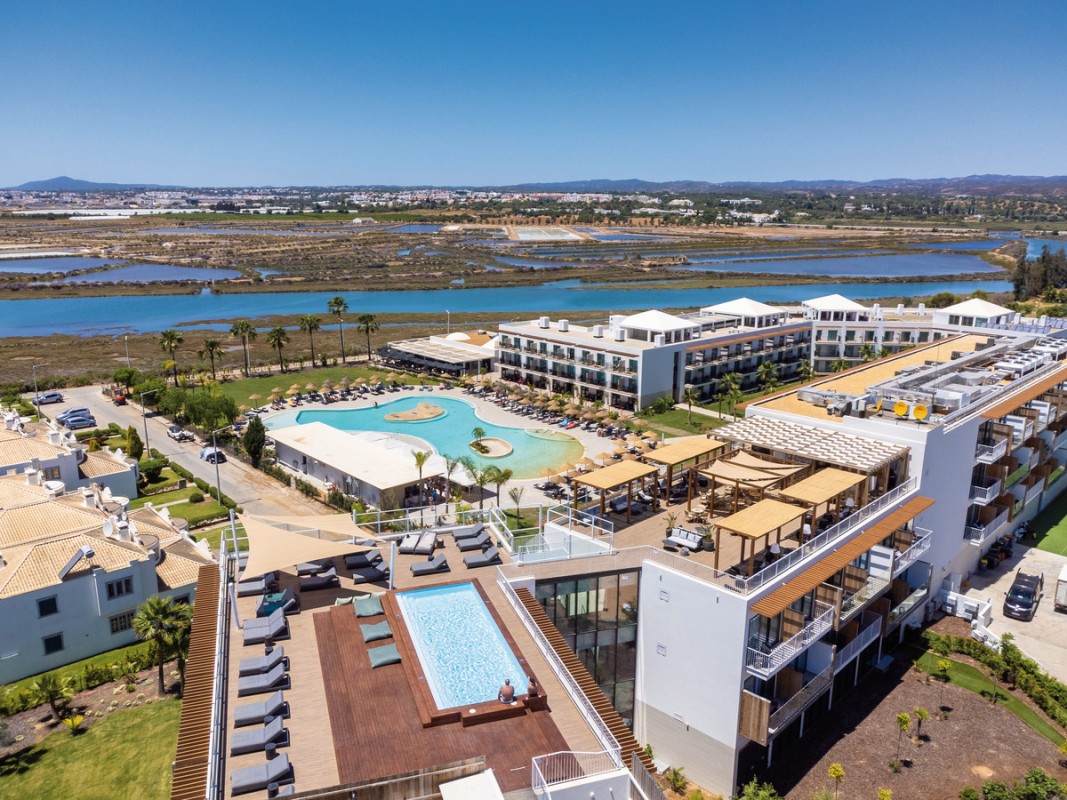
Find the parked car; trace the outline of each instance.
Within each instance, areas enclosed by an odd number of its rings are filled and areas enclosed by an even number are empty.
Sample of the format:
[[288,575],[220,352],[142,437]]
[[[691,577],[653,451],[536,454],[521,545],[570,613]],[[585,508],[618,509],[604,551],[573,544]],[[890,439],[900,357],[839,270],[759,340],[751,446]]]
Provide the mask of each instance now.
[[76,407],[74,408],[66,409],[57,414],[55,420],[61,423],[65,423],[67,419],[74,417],[92,417],[92,413],[88,408],[82,407]]
[[98,427],[95,418],[87,416],[76,416],[66,419],[62,424],[70,430]]
[[127,398],[125,394],[118,393],[113,396],[112,402],[117,406],[127,405]]
[[200,450],[199,458],[213,464],[221,463],[225,463],[227,460],[225,453],[218,449],[213,447],[205,447]]
[[1043,574],[1032,575],[1024,573],[1020,568],[1017,572],[1012,585],[1007,594],[1003,608],[1003,615],[1022,620],[1030,620],[1034,617],[1043,589]]
[[63,397],[60,392],[50,391],[41,394],[32,401],[37,405],[43,405],[63,402]]
[[168,429],[167,434],[170,438],[178,442],[194,441],[194,437],[193,434],[177,425],[171,425]]

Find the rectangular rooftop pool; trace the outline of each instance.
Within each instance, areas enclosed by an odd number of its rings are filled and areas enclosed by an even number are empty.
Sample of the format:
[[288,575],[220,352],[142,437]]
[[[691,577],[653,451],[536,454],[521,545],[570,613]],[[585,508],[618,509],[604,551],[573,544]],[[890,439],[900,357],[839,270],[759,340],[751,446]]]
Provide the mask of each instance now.
[[510,678],[518,696],[527,692],[527,673],[505,638],[477,587],[471,582],[397,592],[395,596],[421,664],[432,695],[439,709],[463,707],[496,699],[498,691],[506,678]]

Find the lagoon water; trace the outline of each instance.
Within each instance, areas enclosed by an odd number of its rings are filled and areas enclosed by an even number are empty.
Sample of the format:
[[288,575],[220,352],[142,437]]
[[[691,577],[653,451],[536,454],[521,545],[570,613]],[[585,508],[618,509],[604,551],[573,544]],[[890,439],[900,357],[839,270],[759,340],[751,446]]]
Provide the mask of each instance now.
[[[979,289],[991,293],[1011,291],[1011,283],[1005,280],[878,283],[828,283],[807,285],[693,289],[650,288],[632,284],[623,287],[570,280],[549,283],[539,286],[342,293],[354,313],[433,313],[456,312],[515,311],[517,317],[532,312],[551,312],[699,307],[741,297],[767,302],[792,303],[836,292],[858,300],[880,297],[930,295],[943,291],[967,295]],[[229,324],[206,324],[211,320],[253,319],[269,315],[325,313],[326,303],[336,292],[291,292],[240,294],[212,294],[205,292],[187,295],[90,297],[47,299],[0,300],[0,337],[49,335],[55,333],[86,335],[160,330],[189,323],[194,327],[228,330]]]
[[163,281],[177,281],[186,280],[207,282],[227,280],[241,276],[239,271],[228,269],[201,268],[154,264],[137,264],[123,266],[100,272],[67,277],[63,282],[90,283],[144,282]]
[[1000,268],[975,258],[945,254],[849,256],[829,258],[759,259],[751,260],[723,259],[718,263],[694,263],[684,266],[672,267],[671,270],[708,272],[716,271],[835,276],[846,277],[864,277],[874,275],[889,277],[909,277],[951,275],[974,273],[987,273],[1004,274]]
[[0,272],[39,274],[89,269],[110,264],[123,263],[119,260],[94,257],[68,256],[51,257],[12,259],[5,259],[0,262]]

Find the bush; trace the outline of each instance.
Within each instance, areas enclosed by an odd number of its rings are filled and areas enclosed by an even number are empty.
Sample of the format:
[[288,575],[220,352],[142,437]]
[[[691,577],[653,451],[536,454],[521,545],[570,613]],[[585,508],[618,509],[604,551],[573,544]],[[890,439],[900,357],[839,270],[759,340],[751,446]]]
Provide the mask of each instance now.
[[973,787],[965,787],[959,794],[959,800],[980,800],[980,796],[978,790]]
[[353,502],[334,487],[329,492],[326,500],[327,504],[343,511],[350,512],[353,507]]
[[194,480],[193,474],[183,467],[178,464],[171,462],[170,467],[174,473],[188,481]]
[[298,490],[307,497],[315,499],[321,499],[321,494],[317,487],[306,481],[300,479],[296,479],[295,483]]
[[205,496],[199,492],[194,492],[188,497],[188,502],[194,504],[198,504],[204,502]]
[[195,477],[194,482],[195,486],[203,492],[210,494],[211,488],[207,482],[203,479],[199,477]]
[[156,458],[153,458],[142,461],[139,466],[141,473],[148,482],[154,482],[158,481],[163,470],[167,463],[166,461]]

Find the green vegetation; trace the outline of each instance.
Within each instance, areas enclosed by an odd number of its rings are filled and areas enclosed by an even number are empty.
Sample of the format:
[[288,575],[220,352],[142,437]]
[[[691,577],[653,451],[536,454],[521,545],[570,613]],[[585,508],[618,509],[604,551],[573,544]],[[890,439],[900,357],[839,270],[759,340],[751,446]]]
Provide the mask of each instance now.
[[178,517],[187,520],[191,529],[208,522],[228,517],[229,510],[212,499],[205,498],[202,502],[196,503],[189,501],[176,504],[168,508],[172,517]]
[[1034,521],[1033,526],[1037,539],[1038,548],[1045,551],[1061,555],[1067,555],[1067,493],[1062,493],[1039,514]]
[[[221,544],[221,539],[225,531],[228,534],[231,525],[227,524],[215,526],[207,528],[202,531],[197,531],[194,537],[197,541],[203,540],[207,542],[213,553],[218,554]],[[247,550],[247,541],[244,539],[238,539],[239,550]]]
[[156,509],[165,504],[188,500],[192,494],[201,491],[195,486],[188,486],[183,489],[177,489],[166,491],[151,495],[139,497],[130,501],[130,505],[131,509],[142,508],[145,504],[151,502]]
[[135,797],[141,800],[165,800],[170,796],[171,764],[176,749],[181,703],[175,700],[162,700],[146,706],[126,710],[94,722],[90,727],[74,736],[51,735],[39,744],[0,758],[0,783],[4,796],[26,800],[47,800],[58,797],[76,797],[82,800],[110,800]]
[[643,427],[669,437],[701,434],[726,424],[724,420],[698,413],[693,413],[691,423],[689,417],[690,413],[688,409],[678,409],[671,406],[668,410],[660,411],[651,409],[641,412],[640,417],[646,423]]
[[[237,405],[259,405],[269,402],[272,388],[280,388],[285,392],[293,381],[282,375],[272,374],[264,377],[255,377],[219,384],[216,390],[222,395],[231,399]],[[371,378],[376,376],[384,381],[390,370],[350,365],[300,370],[299,379],[302,386],[309,382],[321,387],[324,381],[330,380],[337,384],[346,376],[351,383],[362,377],[369,383]],[[417,383],[415,376],[399,375],[398,380],[402,383]],[[260,395],[260,400],[249,400],[254,393]]]
[[1067,285],[1067,254],[1062,248],[1053,253],[1049,246],[1045,245],[1037,259],[1028,260],[1024,253],[1017,259],[1013,281],[1014,296],[1017,301],[1043,296],[1050,290],[1060,290]]
[[[938,662],[947,661],[950,665],[947,671],[948,682],[992,699],[994,687],[992,680],[976,668],[952,659],[941,659],[933,652],[925,652],[916,662],[920,669],[932,675],[939,675]],[[997,694],[998,703],[1018,717],[1030,727],[1057,746],[1064,741],[1064,736],[1049,722],[1025,703],[1002,689],[998,689]]]

